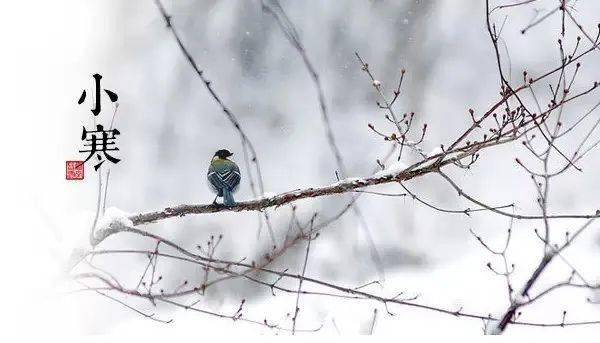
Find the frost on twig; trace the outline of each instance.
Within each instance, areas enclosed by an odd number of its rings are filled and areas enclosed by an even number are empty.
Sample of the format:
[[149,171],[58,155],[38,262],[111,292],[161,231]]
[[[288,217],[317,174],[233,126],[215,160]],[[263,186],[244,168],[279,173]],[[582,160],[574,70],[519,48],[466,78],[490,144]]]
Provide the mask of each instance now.
[[500,321],[493,319],[489,319],[484,322],[484,333],[487,335],[498,335],[502,334],[502,331],[499,326]]
[[427,156],[432,157],[430,156],[435,156],[443,153],[443,148],[442,150],[441,146],[439,146],[433,149],[429,152],[428,152]]
[[129,219],[130,214],[119,209],[115,207],[109,207],[105,212],[103,216],[98,221],[96,229],[101,230],[108,229],[112,225],[116,223],[125,226],[133,226],[133,223],[130,218]]
[[76,266],[90,253],[90,249],[92,249],[110,235],[109,232],[129,227],[134,227],[133,223],[130,219],[131,214],[123,211],[115,207],[109,207],[105,211],[103,216],[95,220],[95,225],[92,229],[92,233],[93,235],[89,243],[91,247],[86,244],[82,244],[78,243],[79,247],[74,247],[64,265],[64,270],[68,273]]
[[130,228],[134,226],[133,222],[130,218],[130,214],[119,209],[115,207],[111,207],[106,210],[104,214],[98,221],[95,229],[95,233],[91,243],[93,247],[102,241],[109,235],[110,230],[117,230],[121,228]]
[[379,177],[379,176],[392,175],[399,173],[408,168],[408,166],[402,162],[400,161],[395,161],[390,164],[386,166],[385,167],[384,169],[374,174],[374,176]]

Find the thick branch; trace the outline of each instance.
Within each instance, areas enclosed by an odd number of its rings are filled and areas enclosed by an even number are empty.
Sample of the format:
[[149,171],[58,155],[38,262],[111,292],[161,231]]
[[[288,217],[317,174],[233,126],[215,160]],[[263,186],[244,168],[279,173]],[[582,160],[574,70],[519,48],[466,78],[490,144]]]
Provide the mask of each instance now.
[[311,188],[283,193],[275,196],[251,200],[249,201],[238,202],[233,206],[225,206],[221,204],[191,205],[182,205],[166,208],[161,211],[150,212],[134,215],[128,218],[136,225],[145,224],[168,218],[184,216],[190,214],[200,214],[231,211],[239,212],[242,211],[260,211],[270,207],[276,206],[276,207],[302,199],[344,193],[367,186],[409,180],[416,177],[436,171],[442,166],[452,163],[454,159],[447,159],[440,162],[435,163],[416,169],[409,168],[396,174],[380,176],[376,175],[360,179],[348,179],[326,186],[315,188]]

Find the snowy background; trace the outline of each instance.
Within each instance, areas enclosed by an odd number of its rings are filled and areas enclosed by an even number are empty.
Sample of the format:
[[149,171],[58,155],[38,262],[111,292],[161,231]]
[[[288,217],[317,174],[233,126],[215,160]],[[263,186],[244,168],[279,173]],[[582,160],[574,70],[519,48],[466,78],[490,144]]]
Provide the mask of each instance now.
[[[3,41],[11,47],[2,71],[6,76],[7,113],[22,129],[2,137],[7,176],[3,178],[9,235],[3,285],[12,295],[7,300],[16,330],[26,330],[33,322],[40,331],[90,333],[223,331],[259,333],[266,329],[162,307],[161,316],[176,322],[166,326],[149,321],[93,293],[67,294],[64,279],[65,261],[74,247],[85,245],[96,201],[96,174],[88,168],[85,182],[64,182],[64,161],[79,158],[81,125],[91,126],[89,108],[75,104],[82,89],[91,87],[91,73],[103,74],[103,86],[120,94],[116,126],[122,134],[118,142],[122,162],[112,167],[107,205],[134,213],[185,203],[209,203],[213,198],[204,179],[209,160],[218,148],[231,149],[242,166],[239,137],[184,59],[152,1],[68,1],[36,4],[18,3],[2,30]],[[334,133],[352,177],[368,176],[389,148],[367,128],[367,123],[384,123],[374,92],[353,53],[358,51],[387,90],[395,87],[402,67],[407,71],[397,112],[416,111],[419,124],[429,124],[424,148],[429,151],[457,136],[469,123],[467,108],[483,111],[497,98],[497,72],[490,40],[485,30],[483,1],[354,1],[282,1],[282,5],[297,28],[308,54],[321,77]],[[262,13],[259,0],[195,1],[164,1],[185,43],[225,103],[232,109],[254,144],[261,163],[266,192],[276,193],[335,182],[336,164],[326,140],[314,86],[302,62],[269,14]],[[508,305],[502,278],[491,274],[484,264],[493,260],[468,232],[472,228],[492,246],[502,245],[509,219],[484,212],[469,217],[436,212],[409,199],[364,194],[359,201],[385,268],[384,293],[420,294],[418,302],[479,313],[500,313]],[[323,325],[322,332],[350,334],[367,332],[374,307],[380,311],[374,333],[415,335],[435,327],[441,333],[480,334],[483,323],[407,307],[390,306],[392,317],[378,303],[303,296],[298,327],[307,328]],[[350,286],[362,285],[378,278],[363,232],[352,212],[323,231],[312,247],[306,275]],[[467,191],[493,204],[517,203],[520,213],[538,213],[531,181],[512,161],[527,154],[518,143],[486,151],[471,170],[454,170],[451,174]],[[270,243],[264,230],[258,239],[256,213],[229,213],[186,217],[151,225],[146,228],[191,248],[214,234],[224,234],[221,257],[258,256]],[[518,31],[540,10],[554,9],[556,1],[540,1],[511,13],[502,34],[510,50],[513,78],[518,80],[524,68],[534,74],[558,63],[556,43],[561,29],[558,15],[523,36]],[[209,308],[233,312],[242,298],[247,298],[246,316],[282,322],[294,306],[294,296],[272,297],[269,290],[238,281],[216,285],[202,303]],[[579,163],[585,172],[565,175],[553,185],[550,208],[556,213],[591,213],[598,207],[598,151]],[[587,291],[562,290],[523,310],[522,320],[560,322],[563,309],[572,321],[600,318],[600,306],[586,304]],[[513,285],[519,287],[535,267],[542,251],[533,230],[540,222],[515,222],[509,260],[517,264]],[[432,175],[406,183],[411,190],[440,207],[459,209],[468,207],[441,178]],[[566,254],[591,280],[598,280],[600,255],[599,232],[594,226]],[[346,197],[334,196],[297,202],[299,215],[307,221],[315,210],[326,217],[343,207]],[[107,261],[104,266],[135,278],[145,266],[142,258]],[[579,1],[576,8],[581,22],[594,29],[600,9],[597,1]],[[290,208],[283,207],[271,213],[277,237],[281,239],[287,230]],[[198,271],[165,264],[163,275],[175,285]],[[565,279],[570,270],[556,260],[538,286]],[[111,247],[149,248],[153,243],[126,236],[112,238]],[[597,54],[584,63],[582,83],[600,78]],[[304,247],[290,250],[277,265],[300,268]],[[579,224],[578,220],[555,222],[556,237]],[[507,334],[538,334],[539,328],[510,326]],[[251,199],[250,186],[244,182],[235,199]],[[548,330],[568,330],[580,333],[598,333],[598,326]],[[372,188],[377,191],[402,192],[399,184]],[[100,121],[111,120],[107,101]],[[599,100],[591,97],[582,109]],[[18,140],[24,148],[13,149]]]

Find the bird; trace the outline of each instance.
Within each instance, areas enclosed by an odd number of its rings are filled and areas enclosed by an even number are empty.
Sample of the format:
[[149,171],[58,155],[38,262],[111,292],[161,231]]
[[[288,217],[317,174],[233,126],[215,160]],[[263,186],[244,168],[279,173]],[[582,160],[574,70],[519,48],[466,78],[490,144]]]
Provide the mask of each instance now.
[[234,206],[235,204],[233,194],[238,188],[241,180],[241,176],[239,168],[235,162],[229,159],[233,154],[229,150],[221,149],[214,154],[208,169],[207,178],[212,190],[217,194],[213,202],[215,205],[218,197],[223,197],[223,204],[226,206]]

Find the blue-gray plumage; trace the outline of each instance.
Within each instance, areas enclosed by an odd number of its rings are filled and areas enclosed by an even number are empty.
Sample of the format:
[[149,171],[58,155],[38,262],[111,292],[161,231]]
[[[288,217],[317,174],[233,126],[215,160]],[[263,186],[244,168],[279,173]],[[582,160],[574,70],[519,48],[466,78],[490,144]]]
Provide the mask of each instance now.
[[223,149],[216,152],[209,166],[207,177],[212,190],[217,194],[217,197],[223,197],[223,203],[227,206],[233,206],[235,202],[232,194],[237,190],[241,179],[241,175],[238,167],[236,163],[227,158],[233,155],[233,154],[227,150]]

